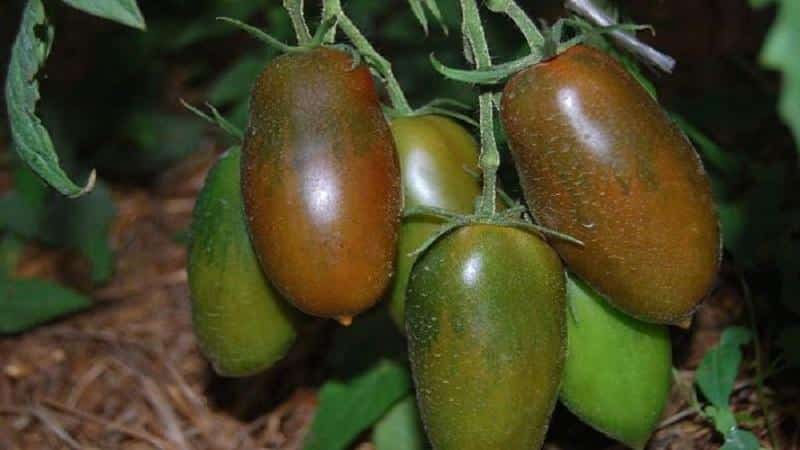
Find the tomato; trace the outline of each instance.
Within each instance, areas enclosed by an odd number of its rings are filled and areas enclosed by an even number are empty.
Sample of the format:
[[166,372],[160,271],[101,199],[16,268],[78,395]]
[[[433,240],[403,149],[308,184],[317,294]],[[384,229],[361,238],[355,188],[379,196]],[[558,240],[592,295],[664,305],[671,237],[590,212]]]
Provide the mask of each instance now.
[[437,450],[529,450],[541,447],[558,392],[564,361],[566,334],[564,297],[565,285],[563,269],[557,254],[538,236],[518,229],[491,225],[472,225],[456,229],[438,241],[423,254],[413,268],[407,294],[406,323],[410,359],[421,413],[429,438]]
[[390,129],[384,118],[370,72],[364,64],[354,68],[351,57],[342,51],[321,48],[304,53],[284,55],[270,64],[259,77],[253,90],[249,123],[245,139],[242,166],[243,193],[249,228],[256,252],[269,279],[298,308],[312,315],[336,318],[346,324],[357,314],[372,306],[388,288],[394,264],[402,201],[399,166]]
[[569,277],[567,285],[568,318],[568,348],[560,399],[571,411],[591,426],[635,449],[642,449],[659,422],[671,390],[671,346],[667,326],[642,322],[630,317],[607,304],[602,298],[579,280]]
[[195,333],[204,352],[218,373],[230,376],[250,375],[268,367],[283,357],[295,338],[294,318],[292,308],[282,300],[263,275],[247,233],[240,189],[240,167],[241,151],[237,148],[226,153],[209,173],[196,205],[187,267],[192,306],[192,316]]
[[[395,119],[390,123],[400,162],[406,208],[423,205],[442,208],[465,214],[473,212],[475,199],[481,194],[480,181],[466,170],[478,172],[478,147],[473,137],[462,127],[450,119],[441,116],[429,115]],[[401,227],[396,264],[396,272],[392,288],[390,310],[392,317],[400,328],[404,329],[404,308],[407,284],[415,257],[410,255],[443,225],[442,221],[428,216],[416,216],[405,219]]]
[[552,242],[570,268],[622,310],[642,320],[664,323],[678,323],[687,317],[707,294],[715,281],[721,254],[720,232],[708,178],[692,145],[647,92],[611,57],[595,49],[578,45],[549,61],[531,67],[516,75],[504,89],[501,115],[526,199],[535,217],[542,225],[568,234],[584,242],[584,247],[562,241]]

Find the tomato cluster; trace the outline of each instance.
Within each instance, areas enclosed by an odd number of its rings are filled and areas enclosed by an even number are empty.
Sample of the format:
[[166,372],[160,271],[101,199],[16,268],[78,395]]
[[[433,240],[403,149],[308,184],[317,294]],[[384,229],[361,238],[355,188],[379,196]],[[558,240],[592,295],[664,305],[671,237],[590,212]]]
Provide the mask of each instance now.
[[282,56],[268,66],[255,84],[249,124],[242,151],[232,150],[209,175],[196,207],[189,267],[195,327],[202,347],[220,373],[245,376],[280,360],[295,337],[299,311],[348,323],[383,297],[389,297],[392,316],[406,333],[419,406],[429,438],[437,450],[522,450],[540,448],[557,398],[591,426],[632,447],[642,449],[659,419],[670,387],[671,348],[666,326],[686,320],[713,285],[720,258],[720,234],[707,177],[693,147],[655,102],[625,70],[603,52],[579,44],[550,60],[523,70],[505,86],[500,114],[530,211],[539,224],[579,239],[584,245],[544,238],[529,231],[477,216],[439,238],[417,258],[413,253],[443,226],[442,219],[417,214],[400,221],[403,207],[428,206],[468,215],[482,190],[474,174],[479,148],[469,133],[450,119],[430,115],[385,119],[369,70],[342,51],[323,48]]

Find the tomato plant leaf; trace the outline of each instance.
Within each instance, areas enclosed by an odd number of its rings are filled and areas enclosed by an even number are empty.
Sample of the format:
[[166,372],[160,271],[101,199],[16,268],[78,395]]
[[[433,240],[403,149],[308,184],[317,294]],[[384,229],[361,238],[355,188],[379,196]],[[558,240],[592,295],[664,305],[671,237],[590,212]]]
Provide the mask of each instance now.
[[91,301],[82,295],[51,282],[42,280],[13,280],[0,277],[0,335],[19,333],[62,316],[86,309],[91,305]]
[[46,220],[38,237],[47,244],[74,249],[88,258],[91,264],[91,277],[94,282],[102,282],[108,280],[112,274],[113,264],[113,256],[108,240],[111,224],[116,215],[116,208],[108,188],[102,183],[98,183],[96,189],[87,195],[77,200],[70,200],[58,198],[52,203],[48,209]]
[[137,4],[136,0],[63,0],[63,2],[73,7],[89,14],[117,22],[121,24],[142,30],[146,28],[145,20]]
[[408,394],[411,388],[410,376],[406,368],[395,362],[382,361],[365,373],[346,384],[335,382],[328,382],[321,388],[319,406],[313,421],[310,433],[305,442],[304,450],[344,450],[362,432],[377,421],[399,400]]
[[23,241],[11,234],[7,234],[0,238],[0,278],[3,278],[13,273],[20,258],[24,245]]
[[[781,99],[779,105],[779,111],[783,119],[793,131],[798,151],[800,151],[800,61],[797,57],[796,48],[797,43],[800,39],[800,2],[793,0],[778,0],[777,5],[777,17],[767,35],[761,54],[761,61],[766,66],[781,71],[783,75]],[[770,3],[763,0],[751,0],[752,5],[758,7]]]
[[49,134],[36,114],[36,104],[40,98],[36,76],[50,52],[54,34],[53,29],[47,22],[44,7],[41,0],[28,0],[23,12],[21,25],[12,48],[5,88],[6,103],[11,134],[16,148],[22,159],[41,177],[49,184],[63,194],[72,197],[77,197],[91,190],[93,183],[92,175],[84,188],[74,184],[59,165],[59,160]]
[[264,52],[259,52],[252,55],[247,55],[221,73],[210,88],[208,94],[208,101],[213,104],[220,105],[226,105],[229,103],[242,101],[248,98],[250,94],[251,87],[259,74],[264,68],[264,61],[268,60],[269,55]]
[[440,9],[439,8],[436,0],[408,0],[409,5],[414,15],[422,27],[426,35],[429,33],[429,30],[427,14],[425,10],[426,6],[428,9],[439,24],[446,35],[449,31],[444,20]]
[[373,434],[373,440],[376,450],[424,450],[430,448],[427,442],[414,395],[410,395],[395,405],[375,426]]
[[741,327],[730,327],[724,331],[719,345],[706,354],[696,372],[696,381],[699,388],[712,405],[720,409],[725,409],[729,407],[729,400],[742,358],[740,347],[751,339],[750,331]]
[[725,434],[725,443],[719,450],[758,450],[760,447],[760,443],[754,434],[749,431],[743,430],[737,427],[735,427]]

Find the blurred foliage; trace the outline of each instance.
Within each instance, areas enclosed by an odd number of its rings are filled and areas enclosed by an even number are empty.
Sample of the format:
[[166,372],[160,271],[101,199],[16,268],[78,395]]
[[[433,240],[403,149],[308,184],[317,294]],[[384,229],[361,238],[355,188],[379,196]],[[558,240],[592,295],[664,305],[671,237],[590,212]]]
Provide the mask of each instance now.
[[761,55],[761,59],[766,66],[783,71],[783,80],[782,97],[780,101],[780,111],[783,118],[793,131],[800,151],[800,61],[797,57],[798,47],[800,40],[800,3],[795,0],[749,0],[754,7],[762,7],[769,4],[777,3],[778,14],[775,22],[768,34]]
[[367,429],[385,414],[393,405],[406,396],[411,390],[411,378],[407,368],[395,362],[383,361],[346,384],[333,381],[326,383],[321,389],[319,395],[319,406],[314,418],[311,429],[304,445],[304,450],[345,450],[360,433]]
[[416,397],[410,395],[396,404],[382,419],[375,424],[373,435],[373,440],[376,450],[425,450],[430,448],[424,430],[416,403]]
[[756,450],[760,448],[759,442],[755,435],[749,431],[740,429],[730,405],[730,399],[739,370],[742,359],[741,347],[751,341],[753,335],[748,329],[740,327],[730,327],[723,332],[719,345],[708,351],[697,370],[695,375],[697,385],[705,397],[711,404],[701,409],[702,414],[712,422],[719,433],[723,435],[725,441],[722,450]]

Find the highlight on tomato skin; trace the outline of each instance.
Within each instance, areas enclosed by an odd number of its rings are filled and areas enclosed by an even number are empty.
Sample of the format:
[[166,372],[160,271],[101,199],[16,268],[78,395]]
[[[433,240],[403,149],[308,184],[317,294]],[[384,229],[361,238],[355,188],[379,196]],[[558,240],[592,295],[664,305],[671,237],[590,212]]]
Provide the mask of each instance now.
[[362,64],[353,69],[351,56],[339,50],[320,48],[305,53],[284,55],[269,64],[258,79],[253,89],[249,124],[245,139],[242,166],[242,188],[250,233],[257,253],[265,272],[273,283],[295,306],[311,315],[334,318],[347,325],[352,318],[372,306],[388,289],[394,265],[402,202],[399,166],[391,133],[382,112],[369,69]]
[[642,320],[675,325],[689,316],[708,293],[716,280],[721,254],[720,230],[709,181],[698,155],[688,140],[647,92],[617,62],[601,51],[579,44],[550,60],[531,67],[514,76],[504,89],[501,116],[526,199],[534,216],[542,225],[570,235],[584,242],[584,246],[553,240],[552,244],[572,270],[621,310]]
[[528,450],[541,448],[556,400],[563,372],[566,345],[565,284],[563,267],[556,253],[538,236],[519,229],[492,225],[474,224],[456,229],[432,245],[414,265],[407,292],[406,325],[410,358],[420,412],[430,441],[437,450]]
[[[394,118],[390,123],[400,163],[406,208],[425,206],[442,208],[458,213],[468,214],[472,212],[475,200],[481,192],[479,179],[471,172],[478,172],[478,145],[470,133],[452,119],[437,115]],[[407,285],[416,256],[414,252],[444,224],[442,220],[428,216],[405,217],[400,230],[396,268],[391,290],[389,307],[391,316],[400,329],[404,331],[404,312]]]

